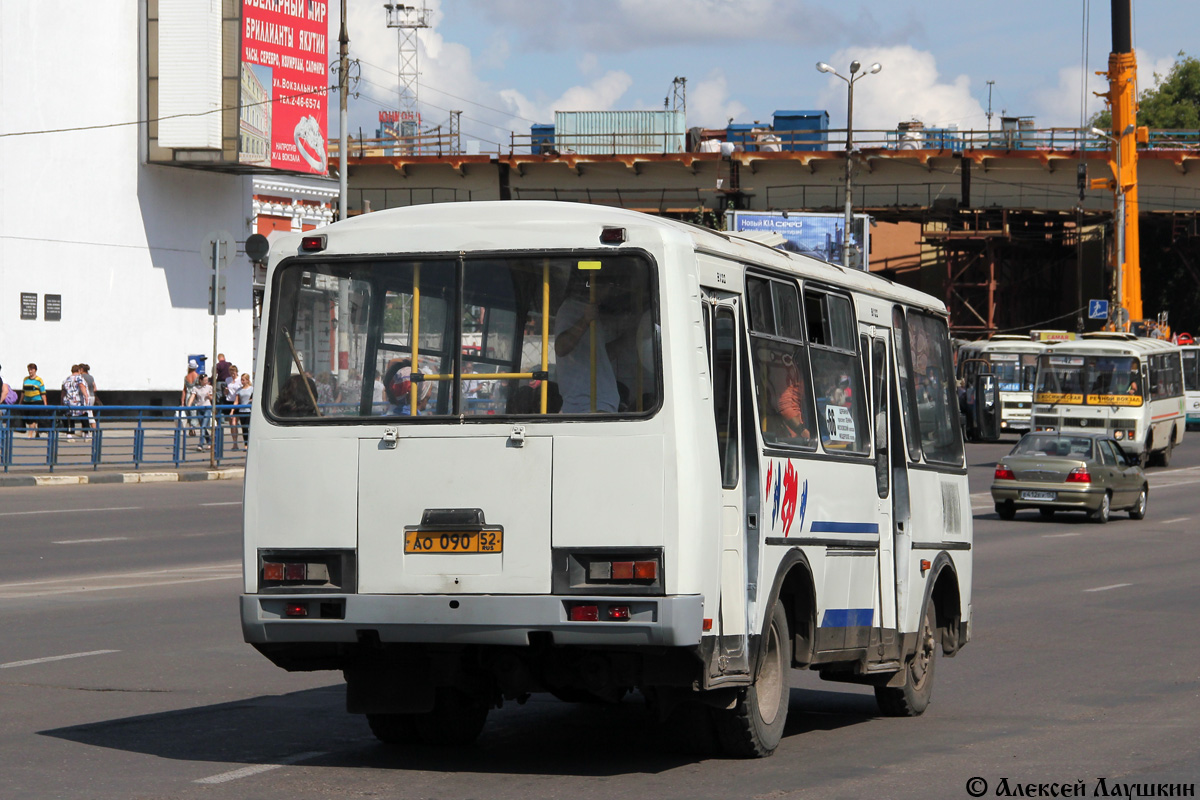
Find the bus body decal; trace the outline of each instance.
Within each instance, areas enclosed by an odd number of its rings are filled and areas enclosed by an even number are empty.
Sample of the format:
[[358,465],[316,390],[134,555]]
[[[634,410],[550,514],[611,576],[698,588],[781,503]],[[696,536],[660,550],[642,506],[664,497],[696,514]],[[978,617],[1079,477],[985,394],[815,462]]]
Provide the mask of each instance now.
[[826,609],[822,617],[820,627],[829,628],[860,627],[871,627],[873,622],[873,608],[860,608],[858,609]]
[[814,521],[809,530],[813,533],[841,533],[878,534],[880,529],[877,523],[846,522],[830,521]]
[[786,466],[777,466],[774,462],[768,461],[768,465],[765,495],[772,508],[770,528],[774,529],[777,523],[782,521],[783,535],[787,537],[799,511],[800,530],[802,530],[808,491],[808,481],[805,479],[797,507],[797,494],[799,487],[798,475],[791,462],[787,461]]

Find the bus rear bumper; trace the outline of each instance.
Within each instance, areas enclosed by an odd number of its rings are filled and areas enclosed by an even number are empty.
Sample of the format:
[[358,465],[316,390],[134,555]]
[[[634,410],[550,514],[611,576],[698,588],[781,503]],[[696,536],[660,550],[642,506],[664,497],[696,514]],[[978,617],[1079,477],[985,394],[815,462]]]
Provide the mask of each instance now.
[[[703,598],[699,595],[648,597],[521,595],[384,595],[324,594],[262,595],[244,594],[241,598],[242,625],[245,641],[252,644],[354,643],[367,639],[385,643],[473,644],[527,646],[533,638],[549,634],[558,645],[693,646],[700,643],[703,624]],[[578,606],[596,606],[596,621],[572,621],[571,608]],[[610,609],[628,609],[628,619],[609,619]]]

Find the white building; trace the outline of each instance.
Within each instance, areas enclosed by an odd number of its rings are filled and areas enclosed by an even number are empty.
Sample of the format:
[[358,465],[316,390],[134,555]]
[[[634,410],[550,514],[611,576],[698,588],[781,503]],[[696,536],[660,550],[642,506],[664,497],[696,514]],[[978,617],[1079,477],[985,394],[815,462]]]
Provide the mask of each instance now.
[[[36,362],[49,388],[56,389],[75,363],[88,362],[105,403],[176,402],[190,354],[214,355],[214,325],[208,310],[210,265],[205,254],[209,232],[226,231],[236,243],[227,268],[227,313],[219,318],[216,349],[243,368],[252,367],[255,312],[252,265],[242,250],[246,237],[260,228],[256,215],[262,207],[264,232],[289,225],[296,231],[329,222],[336,181],[278,173],[256,178],[237,166],[237,114],[215,110],[237,105],[237,47],[221,49],[220,42],[238,36],[240,0],[115,0],[83,4],[61,0],[22,0],[0,3],[0,265],[0,364],[9,383],[23,379],[26,362]],[[168,126],[146,121],[197,110],[214,112],[172,132],[177,150],[164,146]],[[168,103],[169,67],[198,86],[177,88]],[[255,201],[255,180],[268,198]],[[184,139],[209,136],[193,148]],[[233,91],[228,88],[232,50]],[[225,133],[232,123],[232,146]]]

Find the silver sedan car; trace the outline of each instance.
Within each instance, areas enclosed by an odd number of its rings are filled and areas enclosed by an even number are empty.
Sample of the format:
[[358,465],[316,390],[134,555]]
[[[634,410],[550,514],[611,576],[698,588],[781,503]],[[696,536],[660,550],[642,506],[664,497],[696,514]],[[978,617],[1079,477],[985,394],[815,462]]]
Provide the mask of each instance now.
[[1102,433],[1063,433],[1039,432],[1026,434],[997,465],[991,490],[997,514],[1003,519],[1012,520],[1018,509],[1037,508],[1043,519],[1051,519],[1057,511],[1074,510],[1087,512],[1092,520],[1105,524],[1113,510],[1127,510],[1131,518],[1140,520],[1145,516],[1148,497],[1148,482],[1135,457],[1127,457],[1115,440]]

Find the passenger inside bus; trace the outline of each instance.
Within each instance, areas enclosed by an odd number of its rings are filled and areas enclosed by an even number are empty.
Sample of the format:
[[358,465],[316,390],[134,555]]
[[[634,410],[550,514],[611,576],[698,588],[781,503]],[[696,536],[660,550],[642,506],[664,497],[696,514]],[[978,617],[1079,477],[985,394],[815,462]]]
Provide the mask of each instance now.
[[309,417],[317,415],[317,405],[316,401],[317,387],[315,380],[295,373],[288,378],[276,399],[273,410],[275,415],[281,417]]
[[771,392],[769,398],[767,419],[764,431],[765,437],[788,443],[807,445],[812,442],[812,435],[806,412],[812,405],[808,397],[806,383],[795,363],[785,367],[772,370]]
[[[556,376],[563,398],[562,413],[617,412],[620,401],[616,380],[607,345],[618,338],[614,316],[607,302],[614,295],[615,282],[601,271],[574,269],[571,274],[566,297],[558,309],[554,320]],[[590,347],[594,321],[596,347]],[[593,397],[593,376],[596,393]]]

